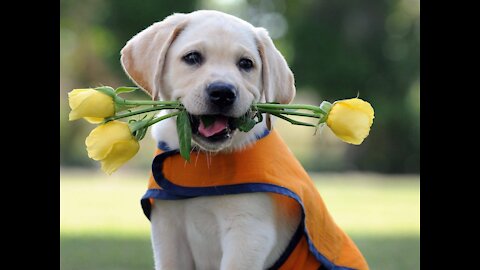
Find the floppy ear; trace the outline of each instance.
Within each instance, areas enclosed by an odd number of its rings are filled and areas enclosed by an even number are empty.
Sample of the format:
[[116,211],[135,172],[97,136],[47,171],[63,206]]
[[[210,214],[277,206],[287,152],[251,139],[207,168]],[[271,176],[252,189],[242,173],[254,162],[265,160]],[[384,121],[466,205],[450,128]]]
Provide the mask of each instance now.
[[163,21],[155,23],[136,35],[128,41],[121,51],[121,63],[124,70],[131,80],[150,95],[154,100],[158,98],[161,86],[161,76],[156,76],[162,74],[166,54],[170,46],[186,24],[186,14],[177,13],[167,17]]
[[296,91],[295,87],[293,74],[284,58],[274,45],[266,29],[259,27],[257,29],[256,27],[258,48],[262,62],[262,68],[263,90],[265,96],[266,102],[278,102],[284,104],[288,104],[293,100]]

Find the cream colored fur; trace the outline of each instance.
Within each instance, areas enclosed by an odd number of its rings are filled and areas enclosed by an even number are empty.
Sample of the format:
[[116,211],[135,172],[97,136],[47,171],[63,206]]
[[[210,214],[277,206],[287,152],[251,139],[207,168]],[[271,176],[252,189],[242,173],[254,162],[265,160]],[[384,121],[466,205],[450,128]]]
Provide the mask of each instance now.
[[[208,98],[205,90],[207,85],[217,80],[234,85],[238,91],[238,97],[228,116],[238,117],[244,114],[254,101],[272,101],[288,103],[293,99],[295,92],[293,75],[283,57],[275,47],[267,32],[231,15],[215,11],[197,11],[189,14],[175,14],[147,28],[132,38],[122,50],[121,61],[125,71],[134,82],[156,99],[169,100],[181,100],[189,113],[198,115],[209,114]],[[203,197],[185,200],[155,201],[151,212],[152,241],[156,269],[174,269],[185,270],[194,269],[251,270],[268,268],[278,259],[287,246],[300,220],[300,212],[286,213],[273,199],[274,194],[260,193]],[[214,154],[219,151],[238,151],[255,143],[256,137],[264,132],[266,125],[264,121],[248,133],[235,131],[231,140],[221,143],[205,142],[194,136],[193,145],[199,149]],[[154,126],[152,132],[156,141],[163,141],[173,148],[179,147],[174,119],[169,119]],[[182,62],[182,57],[192,51],[198,51],[206,58],[203,64],[195,68]],[[237,63],[240,58],[249,58],[254,64],[254,68],[248,72],[239,69]],[[199,166],[209,166],[209,164],[195,164]]]

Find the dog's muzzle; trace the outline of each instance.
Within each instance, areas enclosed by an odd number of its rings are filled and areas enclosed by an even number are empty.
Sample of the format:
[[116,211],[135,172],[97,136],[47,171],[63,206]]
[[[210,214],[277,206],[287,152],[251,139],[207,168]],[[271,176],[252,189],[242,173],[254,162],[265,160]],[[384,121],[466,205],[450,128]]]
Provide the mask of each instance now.
[[218,145],[228,141],[231,139],[237,128],[236,123],[236,119],[231,113],[237,100],[238,92],[237,88],[233,85],[229,83],[221,81],[216,81],[209,84],[205,89],[209,105],[209,109],[204,113],[206,114],[196,115],[190,114],[190,121],[192,129],[193,139],[203,145],[211,145],[215,144]]

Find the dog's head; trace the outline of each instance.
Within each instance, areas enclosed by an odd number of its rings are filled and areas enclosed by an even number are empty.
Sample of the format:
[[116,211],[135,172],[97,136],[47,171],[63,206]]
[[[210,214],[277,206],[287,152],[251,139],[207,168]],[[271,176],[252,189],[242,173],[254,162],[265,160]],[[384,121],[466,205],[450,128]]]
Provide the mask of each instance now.
[[[194,144],[207,151],[216,151],[239,148],[254,140],[256,133],[262,133],[266,124],[259,124],[248,133],[240,132],[236,128],[234,119],[245,115],[253,102],[266,101],[270,102],[289,103],[295,95],[294,77],[284,58],[275,47],[265,28],[257,28],[239,18],[216,11],[197,11],[187,14],[174,14],[147,28],[132,38],[121,51],[121,62],[125,71],[133,81],[155,99],[170,100],[181,100],[190,115]],[[162,121],[160,127],[155,129],[154,133],[163,132],[172,133],[164,129],[175,130],[172,121]]]

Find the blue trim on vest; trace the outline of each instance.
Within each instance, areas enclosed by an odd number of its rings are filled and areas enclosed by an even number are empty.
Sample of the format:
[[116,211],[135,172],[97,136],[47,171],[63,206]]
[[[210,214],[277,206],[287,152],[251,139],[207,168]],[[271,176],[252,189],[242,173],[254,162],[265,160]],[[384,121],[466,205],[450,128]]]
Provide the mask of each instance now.
[[[165,159],[180,153],[177,149],[157,155],[154,159],[152,165],[152,173],[156,182],[162,189],[150,189],[142,198],[141,202],[145,215],[150,219],[151,206],[149,198],[164,200],[170,200],[185,199],[203,196],[210,196],[234,194],[260,192],[271,192],[287,196],[297,201],[300,205],[302,209],[302,221],[303,233],[306,237],[309,249],[318,261],[328,270],[355,270],[347,267],[336,266],[331,262],[317,250],[311,241],[304,223],[305,212],[303,203],[297,194],[286,188],[271,184],[261,183],[256,183],[240,184],[205,187],[185,187],[174,184],[164,177],[162,169]],[[287,258],[293,250],[293,248],[288,255]]]
[[280,257],[277,260],[274,264],[274,265],[267,269],[268,270],[275,270],[280,268],[285,262],[294,250],[299,243],[303,235],[304,221],[303,223],[304,218],[302,212],[302,216],[300,224],[298,226],[287,247]]
[[169,147],[169,145],[164,141],[159,141],[157,144],[157,148],[165,152],[173,150]]
[[264,129],[263,131],[264,132],[258,135],[256,135],[256,139],[259,140],[265,137],[270,134],[270,131],[268,129]]

